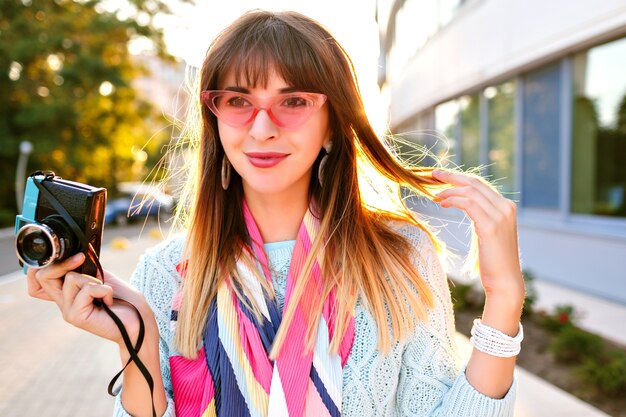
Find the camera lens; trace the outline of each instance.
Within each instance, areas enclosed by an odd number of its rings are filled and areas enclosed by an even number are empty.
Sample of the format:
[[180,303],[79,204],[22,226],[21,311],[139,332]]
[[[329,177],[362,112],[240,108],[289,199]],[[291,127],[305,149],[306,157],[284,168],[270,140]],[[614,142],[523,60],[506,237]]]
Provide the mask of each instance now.
[[23,226],[18,232],[16,238],[16,249],[18,257],[22,262],[34,268],[41,268],[51,263],[64,260],[78,251],[78,246],[76,238],[69,227],[61,217],[57,215],[53,215],[45,218],[39,223],[34,223]]
[[40,231],[34,231],[24,237],[23,242],[24,253],[28,258],[38,262],[48,258],[52,255],[52,248],[50,242],[46,237],[45,234]]

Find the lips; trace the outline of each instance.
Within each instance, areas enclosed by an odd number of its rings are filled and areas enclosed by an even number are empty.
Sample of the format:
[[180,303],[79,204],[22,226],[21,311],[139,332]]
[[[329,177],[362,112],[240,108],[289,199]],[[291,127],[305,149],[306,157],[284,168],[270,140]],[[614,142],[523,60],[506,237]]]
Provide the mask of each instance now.
[[286,158],[289,154],[273,152],[249,152],[251,153],[246,153],[246,155],[253,166],[260,168],[267,168],[272,167],[276,165]]

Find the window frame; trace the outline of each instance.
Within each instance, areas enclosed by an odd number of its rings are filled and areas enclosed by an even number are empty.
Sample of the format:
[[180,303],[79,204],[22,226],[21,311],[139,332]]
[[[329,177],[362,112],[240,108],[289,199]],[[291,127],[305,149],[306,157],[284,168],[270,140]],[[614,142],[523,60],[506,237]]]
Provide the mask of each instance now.
[[[514,181],[514,194],[512,200],[518,204],[518,224],[526,228],[535,228],[586,237],[626,241],[626,217],[616,217],[597,214],[572,213],[571,208],[572,187],[573,119],[573,58],[576,54],[625,37],[615,39],[572,51],[568,55],[545,61],[535,67],[527,68],[513,76],[493,80],[487,84],[467,90],[420,111],[413,117],[420,118],[428,117],[433,130],[436,126],[436,106],[449,102],[458,101],[462,96],[479,94],[479,159],[482,166],[488,164],[489,140],[489,102],[484,93],[486,87],[498,85],[509,80],[515,83],[514,104],[514,119],[515,125],[513,141]],[[559,152],[559,176],[557,205],[555,209],[524,207],[521,194],[523,185],[524,153],[524,95],[526,87],[525,78],[529,73],[557,64],[560,78],[558,119],[559,136],[558,140]],[[454,157],[448,159],[454,164],[459,164],[461,160],[462,144],[460,108],[457,103],[455,123],[455,143],[456,147]],[[456,214],[446,214],[452,218],[463,218],[462,211]]]

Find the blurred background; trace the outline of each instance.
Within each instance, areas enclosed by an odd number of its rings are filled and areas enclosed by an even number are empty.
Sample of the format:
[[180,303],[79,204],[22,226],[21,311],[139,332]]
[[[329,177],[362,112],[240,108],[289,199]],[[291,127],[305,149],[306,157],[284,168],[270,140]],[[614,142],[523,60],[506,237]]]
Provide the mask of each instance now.
[[[547,359],[539,355],[558,348],[544,342],[529,361],[556,372],[565,365],[577,375],[587,369],[588,385],[559,383],[570,374],[546,375],[535,369],[522,379],[517,416],[626,415],[626,403],[612,400],[626,395],[626,165],[626,0],[605,0],[591,4],[584,0],[353,0],[347,1],[55,0],[0,0],[0,327],[0,415],[109,416],[112,402],[103,389],[118,367],[114,348],[63,324],[55,310],[46,304],[28,299],[14,254],[13,229],[16,214],[21,211],[25,176],[38,169],[52,170],[62,177],[109,189],[103,257],[121,276],[129,276],[141,252],[167,235],[180,181],[166,181],[156,188],[145,185],[170,178],[178,157],[167,151],[178,135],[191,97],[185,87],[186,75],[196,72],[214,35],[245,11],[254,8],[298,10],[324,23],[342,43],[354,61],[368,115],[377,131],[395,137],[400,150],[410,150],[407,144],[420,144],[439,158],[445,166],[472,169],[490,179],[504,195],[517,202],[521,258],[535,310],[550,319],[569,311],[568,321],[611,344],[606,348],[569,334],[569,345],[584,346],[601,362],[592,363],[584,354],[569,364],[557,355]],[[429,203],[411,198],[410,204],[436,227],[451,250],[462,257],[468,250],[468,222],[460,212],[441,210]],[[453,258],[447,268],[456,289],[476,287],[476,283]],[[133,211],[133,200],[153,202]],[[564,401],[542,404],[547,394]],[[548,333],[540,338],[557,337],[560,333]],[[432,164],[434,159],[426,157],[420,163]]]
[[380,15],[382,49],[379,82],[388,95],[391,130],[428,146],[437,155],[446,156],[450,164],[466,169],[481,166],[481,172],[495,182],[505,195],[519,203],[519,223],[524,265],[546,279],[626,304],[626,164],[623,159],[626,154],[626,48],[625,0],[600,1],[592,8],[586,1],[396,1]]

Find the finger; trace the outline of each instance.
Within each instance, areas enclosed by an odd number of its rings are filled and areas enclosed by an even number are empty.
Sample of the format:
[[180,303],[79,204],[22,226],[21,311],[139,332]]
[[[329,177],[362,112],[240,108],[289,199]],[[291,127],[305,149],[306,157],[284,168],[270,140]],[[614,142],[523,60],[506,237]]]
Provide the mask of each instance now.
[[86,321],[94,310],[93,300],[98,299],[103,299],[106,304],[110,306],[113,302],[113,288],[91,281],[89,282],[83,282],[83,285],[77,293],[73,300],[73,302],[64,312],[64,319],[75,326],[80,328],[84,327]]
[[461,197],[468,198],[480,206],[487,214],[490,218],[497,222],[503,218],[503,213],[501,213],[500,208],[494,205],[492,201],[488,199],[485,195],[475,188],[471,186],[459,186],[440,192],[433,201],[440,203],[452,197]]
[[452,196],[441,202],[440,205],[445,208],[453,207],[462,210],[467,213],[467,214],[473,222],[477,234],[480,237],[486,236],[495,232],[496,224],[487,213],[480,204],[470,198],[462,196]]
[[105,276],[104,282],[113,288],[115,293],[116,297],[132,302],[139,294],[136,289],[130,286],[128,282],[121,279],[107,270],[104,270]]
[[[488,198],[494,206],[502,208],[502,200],[505,200],[495,189],[484,180],[477,176],[463,173],[441,170],[433,170],[433,176],[441,181],[446,182],[455,186],[469,186],[475,188]],[[449,191],[451,189],[448,189],[441,192]]]
[[70,272],[66,274],[64,283],[63,288],[63,310],[70,309],[74,303],[77,295],[85,285],[94,284],[102,284],[96,278],[74,272]]
[[63,299],[62,292],[63,282],[62,278],[70,271],[81,265],[84,260],[84,255],[79,253],[61,262],[52,264],[36,271],[34,275],[35,278],[41,287],[55,302],[61,308],[63,304]]
[[113,288],[105,284],[101,284],[94,282],[89,282],[84,285],[81,289],[77,295],[75,300],[79,304],[88,304],[90,301],[92,304],[95,299],[101,299],[108,306],[114,305],[113,304],[114,291]]
[[35,277],[36,270],[29,268],[26,277],[28,294],[32,297],[47,301],[53,301],[52,297],[47,293],[45,291],[38,282]]
[[[517,207],[516,203],[509,199],[502,196],[494,190],[490,190],[488,185],[486,193],[484,187],[478,188],[471,185],[466,186],[455,186],[445,190],[437,194],[433,201],[440,202],[444,199],[451,196],[469,196],[480,201],[484,201],[478,197],[481,195],[488,201],[488,204],[483,204],[482,206],[496,223],[507,223],[515,225],[517,216]],[[482,188],[483,192],[480,191]]]
[[55,263],[38,270],[36,276],[39,281],[46,279],[63,277],[66,273],[77,268],[84,262],[85,258],[84,253],[78,253],[66,259],[61,262]]

